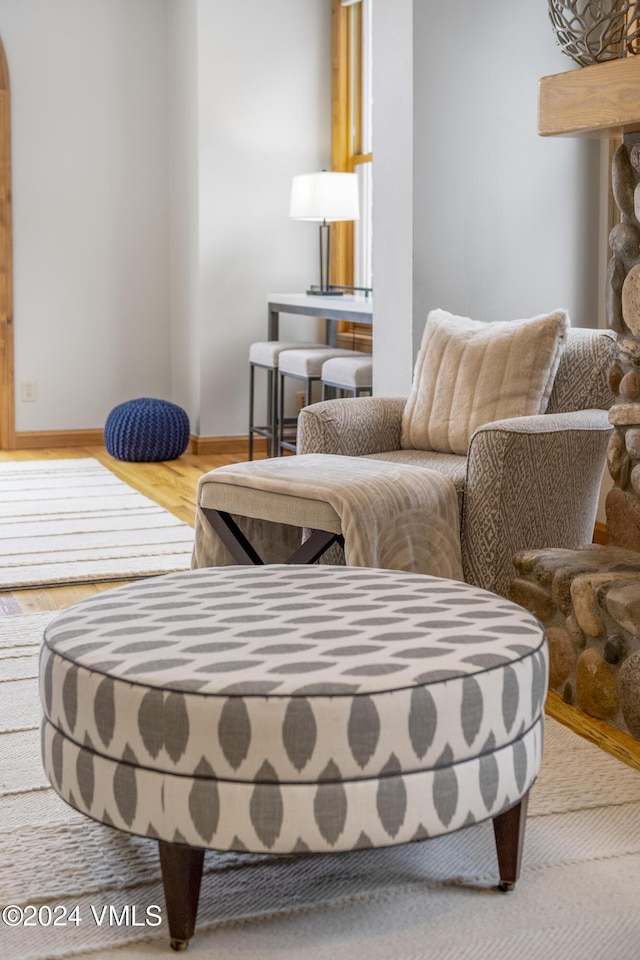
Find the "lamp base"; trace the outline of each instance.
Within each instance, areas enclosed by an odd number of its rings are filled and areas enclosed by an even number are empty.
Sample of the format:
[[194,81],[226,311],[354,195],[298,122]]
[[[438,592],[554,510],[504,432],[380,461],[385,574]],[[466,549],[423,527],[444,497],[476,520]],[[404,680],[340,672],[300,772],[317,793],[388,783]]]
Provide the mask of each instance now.
[[331,288],[323,289],[319,287],[315,286],[311,286],[306,292],[307,295],[319,296],[336,297],[343,296],[343,291]]

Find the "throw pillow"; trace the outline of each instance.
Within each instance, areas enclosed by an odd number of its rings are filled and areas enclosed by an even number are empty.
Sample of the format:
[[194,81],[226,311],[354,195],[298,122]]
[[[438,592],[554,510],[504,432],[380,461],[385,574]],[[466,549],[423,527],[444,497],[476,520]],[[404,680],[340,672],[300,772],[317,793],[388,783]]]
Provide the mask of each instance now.
[[567,313],[561,310],[527,319],[487,323],[453,315],[438,309],[429,313],[414,373],[412,389],[403,414],[401,444],[403,448],[430,450],[466,455],[471,437],[477,428],[486,423],[508,418],[545,413],[570,324]]

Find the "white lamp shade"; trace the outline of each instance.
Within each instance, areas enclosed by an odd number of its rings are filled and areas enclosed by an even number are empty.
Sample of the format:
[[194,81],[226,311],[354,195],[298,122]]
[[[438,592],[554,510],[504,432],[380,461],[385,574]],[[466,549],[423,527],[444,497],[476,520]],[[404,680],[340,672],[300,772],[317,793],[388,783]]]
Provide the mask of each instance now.
[[290,206],[290,217],[294,219],[314,221],[342,221],[359,219],[359,195],[357,173],[330,172],[322,172],[293,176]]

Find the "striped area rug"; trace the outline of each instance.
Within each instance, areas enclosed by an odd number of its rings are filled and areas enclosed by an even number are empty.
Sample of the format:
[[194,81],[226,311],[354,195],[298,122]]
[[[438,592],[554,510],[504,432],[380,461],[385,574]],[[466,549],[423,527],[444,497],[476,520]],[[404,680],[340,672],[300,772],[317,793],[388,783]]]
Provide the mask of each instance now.
[[94,458],[29,461],[0,463],[0,590],[136,578],[189,568],[193,539],[192,528],[121,480]]
[[[640,775],[553,721],[548,719],[542,772],[532,791],[526,836],[523,874],[513,894],[499,894],[492,827],[488,822],[430,841],[391,848],[321,856],[279,857],[207,853],[197,928],[187,954],[194,958],[270,960],[489,960],[632,960],[639,955],[640,917],[637,904],[640,881]],[[171,956],[155,842],[130,836],[89,820],[65,805],[49,786],[39,760],[37,654],[42,633],[51,613],[0,619],[0,908],[12,904],[40,920],[33,927],[0,925],[0,944],[10,960],[38,960],[72,957],[100,960],[144,960]],[[68,917],[76,906],[79,923],[52,926],[48,916]],[[164,919],[159,926],[145,926],[145,918],[157,916],[156,905]]]

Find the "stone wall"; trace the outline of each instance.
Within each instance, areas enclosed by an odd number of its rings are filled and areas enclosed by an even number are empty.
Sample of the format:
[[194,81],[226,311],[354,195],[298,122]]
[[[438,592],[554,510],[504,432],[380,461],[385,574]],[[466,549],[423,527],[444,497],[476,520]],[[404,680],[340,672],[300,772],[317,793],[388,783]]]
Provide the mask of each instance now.
[[615,361],[609,372],[609,384],[616,399],[608,415],[614,429],[608,448],[608,468],[615,483],[606,500],[608,546],[585,545],[574,550],[549,549],[520,553],[514,560],[517,576],[510,587],[510,597],[536,614],[546,627],[550,651],[550,688],[560,694],[564,700],[640,739],[640,133],[627,134],[612,160],[612,188],[622,221],[611,229],[609,243],[612,254],[608,267],[607,306],[608,324],[618,337]]
[[614,427],[608,454],[608,466],[615,485],[607,497],[606,512],[609,543],[640,551],[640,133],[625,136],[612,161],[612,184],[614,198],[620,212],[621,222],[611,229],[609,240],[612,256],[608,266],[607,303],[608,325],[618,334],[617,359],[610,371],[609,381],[616,400],[610,412],[610,421]]
[[640,552],[611,546],[588,545],[574,550],[551,549],[521,553],[515,561],[518,576],[511,584],[510,597],[534,613],[546,627],[550,654],[550,671],[549,686],[567,702],[583,710],[590,715],[605,720],[640,740]]

